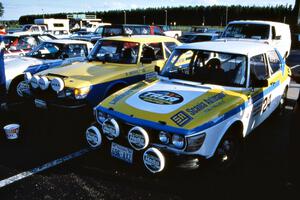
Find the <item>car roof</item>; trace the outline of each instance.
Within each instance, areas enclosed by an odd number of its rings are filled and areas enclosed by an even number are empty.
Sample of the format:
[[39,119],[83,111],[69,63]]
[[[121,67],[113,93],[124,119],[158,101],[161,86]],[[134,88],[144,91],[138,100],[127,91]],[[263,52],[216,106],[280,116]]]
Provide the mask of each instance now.
[[194,32],[196,33],[192,32],[184,35],[196,35],[211,36],[217,36],[220,34],[216,33],[208,32],[200,33]]
[[49,40],[44,42],[47,42],[59,44],[91,44],[90,42],[78,40],[74,40],[68,39],[70,40],[66,39],[61,39],[56,40]]
[[165,41],[171,42],[175,42],[179,43],[175,38],[167,37],[168,36],[150,35],[134,35],[130,36],[119,36],[107,37],[100,40],[108,40],[121,41],[136,42],[143,43],[160,42],[167,42]]
[[288,24],[277,22],[270,21],[256,20],[237,20],[229,22],[229,24],[259,24],[274,25],[282,25],[280,26],[284,25],[288,26]]
[[177,47],[177,49],[187,49],[200,50],[213,51],[227,53],[237,54],[251,56],[261,54],[274,49],[273,47],[267,44],[257,42],[243,41],[237,41],[239,40],[233,41],[229,41],[225,39],[221,39],[221,40],[202,42],[186,44]]

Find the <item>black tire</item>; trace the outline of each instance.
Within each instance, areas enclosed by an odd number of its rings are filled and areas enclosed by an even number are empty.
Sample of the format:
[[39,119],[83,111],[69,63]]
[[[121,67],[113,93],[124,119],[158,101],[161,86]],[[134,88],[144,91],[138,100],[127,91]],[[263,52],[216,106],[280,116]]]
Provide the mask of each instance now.
[[217,171],[222,172],[223,172],[227,171],[231,169],[236,165],[241,153],[243,145],[243,139],[242,141],[241,131],[238,126],[233,126],[235,127],[230,128],[225,134],[219,144],[212,159],[213,168]]
[[23,76],[19,76],[17,77],[11,82],[8,92],[8,101],[12,103],[14,103],[22,101],[23,95],[21,95],[20,90],[18,93],[18,88],[20,83],[25,80]]
[[283,94],[282,94],[278,107],[276,109],[276,113],[279,115],[283,115],[285,111],[285,108],[287,104],[287,98],[288,88],[286,87]]

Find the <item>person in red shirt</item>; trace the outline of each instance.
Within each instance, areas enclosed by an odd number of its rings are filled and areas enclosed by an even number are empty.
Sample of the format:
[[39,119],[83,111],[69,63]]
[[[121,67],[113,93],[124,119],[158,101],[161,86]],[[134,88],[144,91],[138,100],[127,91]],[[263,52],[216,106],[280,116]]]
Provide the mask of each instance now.
[[0,35],[6,35],[6,32],[5,25],[0,25]]

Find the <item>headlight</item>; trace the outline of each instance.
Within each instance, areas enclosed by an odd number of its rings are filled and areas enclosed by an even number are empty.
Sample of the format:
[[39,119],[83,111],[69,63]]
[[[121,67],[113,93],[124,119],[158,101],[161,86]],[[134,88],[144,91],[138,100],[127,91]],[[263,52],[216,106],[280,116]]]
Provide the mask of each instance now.
[[181,149],[183,148],[185,144],[185,140],[183,136],[178,135],[174,134],[172,137],[172,143],[176,148]]
[[95,113],[97,121],[101,124],[103,124],[103,123],[107,118],[107,114],[102,112],[103,111],[96,110]]
[[43,76],[39,79],[38,84],[39,82],[39,87],[43,90],[47,90],[49,86],[50,82],[47,77]]
[[206,135],[205,133],[203,133],[189,137],[187,137],[187,146],[186,151],[191,152],[197,151],[201,147],[204,142]]
[[86,98],[88,94],[90,91],[91,87],[90,86],[86,86],[88,87],[76,88],[74,90],[74,96],[76,100],[77,98],[77,100]]
[[107,121],[106,119],[102,125],[102,129],[104,134],[107,138],[108,140],[112,140],[116,138],[120,135],[120,129],[119,125],[115,119],[107,119]]
[[59,92],[63,90],[65,86],[64,83],[64,81],[60,78],[54,78],[51,82],[51,86],[54,91],[58,93]]
[[39,81],[40,77],[36,75],[34,75],[31,79],[30,81],[32,88],[37,89],[39,86]]
[[169,143],[171,139],[170,134],[162,131],[159,133],[159,140],[164,144],[169,144]]

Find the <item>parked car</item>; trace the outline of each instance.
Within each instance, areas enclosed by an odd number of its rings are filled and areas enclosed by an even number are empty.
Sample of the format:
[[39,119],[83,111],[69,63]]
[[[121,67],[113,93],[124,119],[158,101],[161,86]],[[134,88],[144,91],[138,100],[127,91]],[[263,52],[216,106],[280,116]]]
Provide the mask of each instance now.
[[97,29],[93,32],[81,31],[77,31],[73,33],[70,37],[71,39],[82,40],[91,42],[95,44],[98,40],[102,38],[103,31],[104,27],[109,26],[111,25],[107,23],[102,23],[104,24],[99,25]]
[[165,35],[171,37],[176,38],[176,39],[182,36],[182,31],[178,30],[172,30],[170,26],[164,25],[159,25],[159,26]]
[[4,57],[19,56],[25,55],[27,53],[42,42],[52,40],[57,38],[49,34],[41,34],[15,33],[13,34],[8,34],[3,36],[3,38],[5,45]]
[[35,33],[39,33],[41,34],[47,31],[47,26],[45,25],[29,24],[25,24],[27,25],[23,25],[21,31],[24,32]]
[[[70,110],[77,110],[92,111],[93,107],[110,94],[127,86],[149,77],[153,74],[155,66],[162,67],[164,63],[175,47],[180,44],[176,39],[163,36],[120,36],[116,37],[110,37],[99,40],[89,56],[87,62],[70,65],[60,68],[55,68],[43,71],[33,76],[30,81],[31,87],[31,95],[34,100],[37,107],[46,109],[59,108]],[[47,82],[47,87],[44,87],[44,82]]]
[[89,35],[82,36],[84,37],[74,38],[75,39],[82,39],[90,41],[95,44],[99,39],[106,37],[116,36],[125,35],[164,35],[163,31],[157,26],[143,25],[127,24],[123,24],[121,25],[107,25],[103,26],[103,29],[98,29],[96,34],[98,35],[90,37]]
[[211,33],[205,32],[207,33],[192,33],[186,34],[180,37],[178,40],[183,43],[191,43],[198,42],[211,41],[219,38],[219,34],[215,33]]
[[221,38],[231,39],[229,38],[236,38],[240,40],[248,40],[260,42],[264,43],[269,44],[277,48],[283,58],[287,58],[289,56],[291,47],[291,33],[289,25],[287,24],[276,22],[266,21],[244,20],[246,21],[240,20],[242,21],[233,21],[228,24],[223,33]]
[[23,96],[23,92],[28,89],[28,85],[24,80],[24,72],[28,72],[32,75],[43,70],[60,66],[62,66],[76,62],[83,62],[93,46],[90,42],[67,40],[53,40],[42,43],[24,56],[14,57],[5,58],[6,88],[7,86],[9,100],[14,101],[18,99]]
[[290,70],[276,49],[269,45],[242,41],[210,41],[206,42],[181,45],[175,49],[165,65],[156,81],[143,81],[115,93],[108,97],[95,108],[95,114],[97,123],[88,128],[85,134],[87,142],[91,147],[101,147],[113,157],[120,159],[130,164],[135,164],[143,161],[145,167],[152,173],[162,172],[166,167],[174,167],[195,169],[208,160],[213,163],[215,168],[219,170],[225,170],[233,166],[236,161],[245,137],[264,121],[278,108],[282,109],[285,104],[286,96],[290,80]]

